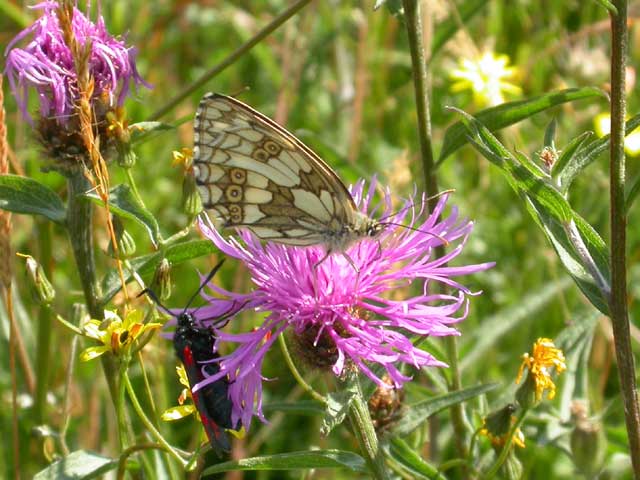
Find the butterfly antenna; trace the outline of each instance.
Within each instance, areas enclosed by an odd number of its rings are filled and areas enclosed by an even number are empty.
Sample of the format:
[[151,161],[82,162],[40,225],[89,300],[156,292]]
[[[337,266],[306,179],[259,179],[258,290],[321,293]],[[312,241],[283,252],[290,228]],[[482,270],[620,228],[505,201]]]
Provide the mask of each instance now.
[[382,225],[390,225],[405,228],[410,230],[427,234],[441,241],[445,245],[443,246],[448,246],[450,242],[444,237],[438,234],[425,230],[401,224],[402,223],[386,222],[378,222]]
[[[377,220],[380,222],[385,220],[385,219],[393,217],[400,213],[413,207],[416,205],[415,202],[411,202],[398,210],[382,217]],[[455,192],[455,189],[448,189],[426,198],[425,201],[426,202],[436,199],[446,194]],[[391,222],[386,224],[392,224]]]

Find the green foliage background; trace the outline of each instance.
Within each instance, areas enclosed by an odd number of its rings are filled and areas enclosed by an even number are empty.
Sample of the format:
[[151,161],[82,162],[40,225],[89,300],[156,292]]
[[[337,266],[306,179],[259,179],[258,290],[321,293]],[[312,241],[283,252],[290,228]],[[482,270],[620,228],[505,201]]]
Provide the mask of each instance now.
[[[346,183],[375,175],[400,198],[423,186],[409,50],[403,23],[385,8],[373,11],[373,2],[329,1],[312,4],[161,119],[176,126],[135,147],[139,160],[132,171],[148,209],[154,214],[165,237],[186,227],[188,219],[181,209],[182,170],[171,167],[171,151],[192,145],[192,117],[201,95],[208,90],[234,95],[269,116],[275,115],[333,166]],[[495,269],[464,279],[464,283],[482,294],[472,299],[469,316],[460,326],[459,352],[465,387],[497,381],[501,387],[466,404],[473,430],[481,426],[481,416],[510,400],[521,356],[538,337],[560,338],[570,369],[560,378],[557,398],[543,403],[524,424],[527,447],[517,452],[527,478],[575,478],[568,442],[570,400],[587,398],[591,414],[600,416],[608,442],[607,465],[628,471],[626,438],[609,319],[595,311],[563,269],[552,247],[497,169],[468,145],[447,158],[438,171],[440,189],[455,189],[451,199],[465,216],[475,220],[475,229],[456,265],[496,261]],[[436,40],[452,11],[478,4],[477,13],[441,46],[430,61],[433,135],[437,156],[446,128],[461,117],[445,107],[454,106],[472,113],[480,109],[466,93],[452,93],[450,74],[461,56],[487,49],[508,55],[519,71],[517,82],[526,98],[563,88],[594,86],[607,90],[609,37],[607,13],[597,2],[493,1],[424,2]],[[132,123],[145,120],[210,67],[221,61],[289,4],[284,1],[153,2],[114,0],[103,2],[102,9],[110,33],[126,34],[127,42],[138,47],[140,72],[155,88],[141,91],[125,105]],[[319,437],[321,416],[282,413],[277,404],[307,399],[286,369],[278,348],[267,356],[265,394],[269,424],[255,423],[237,451],[239,457],[281,453],[319,446],[358,451],[350,435],[340,427],[327,438]],[[71,394],[72,415],[66,439],[72,450],[81,448],[112,455],[117,449],[113,415],[99,362],[77,363]],[[57,293],[53,309],[68,318],[73,303],[83,299],[65,231],[33,216],[13,215],[13,251],[32,254],[38,261],[50,238],[52,281]],[[560,150],[574,137],[593,128],[594,115],[609,110],[606,100],[596,97],[547,110],[498,133],[503,145],[534,158],[543,147],[545,128],[553,118],[557,121],[556,144]],[[41,181],[64,196],[65,182],[61,175],[41,171],[46,162],[28,124],[22,120],[4,82],[10,144],[15,151],[14,171]],[[568,195],[573,207],[608,239],[608,166],[606,153],[580,175]],[[157,335],[143,352],[158,412],[176,403],[179,392],[171,343]],[[57,431],[61,423],[61,401],[73,334],[56,323],[50,365],[50,400],[42,423]],[[437,465],[456,456],[448,410],[440,411],[426,428],[405,439],[426,459]],[[26,349],[34,362],[40,309],[33,301],[22,262],[15,258],[16,313]],[[46,465],[45,455],[55,442],[35,440],[26,387],[23,381],[18,387],[24,406],[20,412],[23,472],[34,473]],[[207,272],[221,257],[208,255],[173,266],[171,307],[183,306],[199,285],[198,271]],[[7,315],[3,307],[0,311],[0,434],[10,439],[11,421]],[[630,318],[638,318],[640,236],[636,205],[629,210]],[[4,47],[36,14],[0,0],[0,46]],[[448,378],[447,370],[418,374],[407,390],[408,405],[440,393],[438,379]],[[200,427],[189,419],[161,427],[173,444],[192,449],[198,444]],[[244,268],[229,260],[216,280],[226,288],[244,290],[251,288]],[[147,233],[135,223],[125,223],[137,243],[137,256],[153,252]],[[11,445],[3,441],[0,451],[0,477],[11,473]],[[303,478],[295,472],[245,472],[243,478]],[[351,471],[319,471],[308,478],[353,478]],[[96,240],[102,252],[107,246],[103,216],[98,214]],[[630,66],[637,65],[638,30],[631,28]],[[639,101],[633,77],[630,82],[629,112],[635,114]],[[246,314],[230,329],[244,330],[260,319]],[[99,268],[104,274],[115,265],[107,255],[98,255]],[[122,172],[114,165],[110,170],[112,186],[125,181]],[[636,159],[628,159],[628,178],[640,174]],[[441,340],[433,340],[428,347],[443,357]],[[143,386],[138,366],[131,373],[141,393]],[[484,458],[492,454],[486,440],[479,440]],[[322,376],[310,373],[314,385],[322,389]],[[160,454],[152,455],[158,469],[166,468]],[[635,351],[639,331],[633,330]],[[462,478],[454,468],[450,478]],[[200,238],[195,228],[189,238]],[[144,429],[134,421],[137,433]]]

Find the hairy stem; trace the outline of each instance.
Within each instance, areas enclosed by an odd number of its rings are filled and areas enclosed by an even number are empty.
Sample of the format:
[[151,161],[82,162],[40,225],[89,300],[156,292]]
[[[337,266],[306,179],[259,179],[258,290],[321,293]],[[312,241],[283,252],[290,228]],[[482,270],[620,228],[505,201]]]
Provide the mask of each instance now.
[[[429,210],[433,211],[437,202],[438,183],[434,165],[431,130],[428,75],[423,38],[424,33],[419,0],[403,0],[405,19],[412,62],[413,81],[414,85],[422,165],[425,190],[429,199]],[[450,408],[458,453],[462,458],[466,458],[468,450],[466,444],[467,429],[462,405],[459,403]],[[461,390],[461,377],[458,360],[457,342],[455,337],[448,337],[444,339],[448,362],[450,366],[451,378],[449,385],[449,391]],[[438,257],[444,256],[444,248],[440,247],[435,251]]]
[[618,10],[617,14],[611,13],[611,113],[610,162],[610,191],[612,287],[610,301],[610,310],[622,397],[629,440],[629,447],[635,478],[640,480],[640,412],[636,387],[634,358],[631,346],[630,331],[627,302],[626,257],[626,215],[624,191],[625,187],[625,160],[624,145],[626,102],[625,97],[625,75],[628,37],[627,24],[627,0],[615,0],[614,4]]
[[379,444],[369,411],[368,407],[358,383],[358,390],[352,401],[349,411],[349,418],[356,438],[369,467],[372,477],[376,479],[387,479],[389,476],[384,463],[384,456]]

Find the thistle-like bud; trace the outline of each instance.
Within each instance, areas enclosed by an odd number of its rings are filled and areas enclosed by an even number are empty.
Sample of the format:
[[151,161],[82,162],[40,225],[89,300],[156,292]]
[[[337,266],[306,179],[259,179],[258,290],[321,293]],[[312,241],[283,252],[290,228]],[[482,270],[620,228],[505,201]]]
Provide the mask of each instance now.
[[168,299],[171,294],[171,280],[170,275],[171,263],[164,257],[156,269],[150,288],[154,292],[155,292],[159,299],[163,301]]
[[39,303],[43,305],[50,305],[53,301],[55,297],[55,290],[47,278],[41,266],[34,258],[29,255],[16,254],[26,260],[26,268],[30,278]]
[[108,255],[114,258],[126,259],[134,255],[136,250],[136,245],[134,240],[125,228],[121,220],[117,217],[113,215],[112,219],[117,247],[117,253],[113,245],[113,241],[110,240],[107,250]]
[[575,425],[570,437],[570,443],[572,455],[572,459],[577,469],[588,478],[597,476],[598,472],[602,469],[606,451],[606,440],[600,423],[592,418],[588,418],[586,405],[583,401],[575,400],[571,406],[572,416]]
[[378,386],[368,402],[368,406],[374,427],[378,433],[387,429],[399,419],[403,405],[404,395],[404,390],[395,388],[393,382],[389,376],[385,375],[382,379],[389,387]]
[[183,181],[182,198],[182,207],[184,211],[190,219],[199,214],[203,209],[202,201],[195,182],[195,177],[191,174],[186,174]]

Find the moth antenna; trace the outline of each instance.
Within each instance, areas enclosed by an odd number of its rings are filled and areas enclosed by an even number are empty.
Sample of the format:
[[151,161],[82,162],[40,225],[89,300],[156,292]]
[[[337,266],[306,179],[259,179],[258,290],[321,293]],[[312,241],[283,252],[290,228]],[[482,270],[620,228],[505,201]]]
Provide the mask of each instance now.
[[176,315],[163,305],[153,290],[149,289],[150,288],[145,288],[138,294],[136,298],[146,295],[151,298],[156,305],[158,307],[164,312],[170,316],[175,317]]
[[187,303],[182,313],[186,312],[190,305],[214,276],[224,262],[223,258],[218,264],[214,266],[205,279],[200,285],[196,292],[192,296]]
[[[218,264],[214,266],[205,279],[201,284],[196,292],[192,296],[189,300],[183,311],[184,314],[191,304],[198,295],[209,282],[213,277],[222,265],[225,262],[223,258]],[[175,318],[177,315],[164,306],[153,290],[146,288],[140,292],[137,296],[138,297],[145,295],[149,296],[154,302],[162,311]]]

